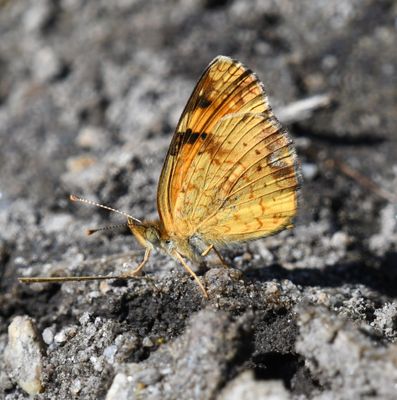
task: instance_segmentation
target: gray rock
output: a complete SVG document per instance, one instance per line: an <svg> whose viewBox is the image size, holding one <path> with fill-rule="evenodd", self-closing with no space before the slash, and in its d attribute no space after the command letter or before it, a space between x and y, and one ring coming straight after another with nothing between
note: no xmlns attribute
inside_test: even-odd
<svg viewBox="0 0 397 400"><path fill-rule="evenodd" d="M397 302L395 301L393 302L384 304L384 306L374 311L375 318L372 324L375 328L378 328L383 335L393 341L395 341L397 337Z"/></svg>
<svg viewBox="0 0 397 400"><path fill-rule="evenodd" d="M314 398L323 399L332 394L333 398L346 399L353 399L358 398L363 399L378 398L391 400L395 398L397 381L397 344L380 345L372 342L365 326L360 328L351 322L321 307L317 308L312 307L307 308L299 307L297 311L298 315L299 335L296 345L296 351L305 358L306 364L315 378L325 387L330 388Z"/></svg>
<svg viewBox="0 0 397 400"><path fill-rule="evenodd" d="M138 364L127 364L115 377L106 397L107 400L124 399L176 399L187 398L192 400L207 399L212 398L216 393L217 389L222 383L225 370L237 352L239 336L240 323L233 323L226 313L208 309L200 312L191 319L189 326L184 334L171 343L163 346L147 360Z"/></svg>
<svg viewBox="0 0 397 400"><path fill-rule="evenodd" d="M219 400L242 400L240 399L249 400L288 400L292 397L281 381L269 380L256 380L250 370L241 374L233 380L229 382L216 399Z"/></svg>
<svg viewBox="0 0 397 400"><path fill-rule="evenodd" d="M8 327L8 344L5 350L4 357L11 378L26 392L31 395L39 394L44 390L43 383L43 361L42 357L43 351L43 343L33 320L26 316L16 316Z"/></svg>

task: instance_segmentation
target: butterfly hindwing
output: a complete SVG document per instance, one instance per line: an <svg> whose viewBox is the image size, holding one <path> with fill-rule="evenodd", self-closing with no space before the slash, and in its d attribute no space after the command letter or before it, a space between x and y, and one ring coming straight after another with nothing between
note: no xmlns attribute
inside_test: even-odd
<svg viewBox="0 0 397 400"><path fill-rule="evenodd" d="M226 137L232 144L223 148L220 167L211 162L198 196L195 200L191 216L197 220L191 223L209 243L245 241L265 236L288 226L296 212L297 204L297 189L298 183L296 157L291 141L274 118L257 114L234 115L221 121L216 130L230 132Z"/></svg>

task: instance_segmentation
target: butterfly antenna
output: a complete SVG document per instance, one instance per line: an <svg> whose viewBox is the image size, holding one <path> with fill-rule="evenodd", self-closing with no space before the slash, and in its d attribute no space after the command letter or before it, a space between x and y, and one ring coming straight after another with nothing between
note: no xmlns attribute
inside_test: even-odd
<svg viewBox="0 0 397 400"><path fill-rule="evenodd" d="M125 227L129 227L129 225L128 223L124 223L122 224L118 224L101 227L92 229L87 229L86 232L87 235L91 235L99 231L112 230L118 228Z"/></svg>
<svg viewBox="0 0 397 400"><path fill-rule="evenodd" d="M126 217L140 224L142 224L142 223L139 219L135 218L128 214L124 212L105 205L100 204L91 200L85 199L72 194L70 196L70 200L75 202L79 202L91 205L111 211L117 213ZM93 233L97 230L92 230L95 231L91 233ZM87 231L90 232L91 230Z"/></svg>

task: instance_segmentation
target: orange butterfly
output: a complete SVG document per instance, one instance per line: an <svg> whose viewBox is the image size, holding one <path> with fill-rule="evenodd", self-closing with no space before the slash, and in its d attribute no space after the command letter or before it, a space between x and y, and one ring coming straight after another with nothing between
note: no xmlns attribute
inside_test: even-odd
<svg viewBox="0 0 397 400"><path fill-rule="evenodd" d="M129 228L140 244L146 249L143 261L133 271L121 277L131 277L137 275L147 261L153 249L159 248L181 263L197 282L206 298L206 289L197 276L185 262L185 258L196 262L201 260L212 250L222 259L218 251L218 247L264 237L290 227L297 210L297 194L299 183L299 169L296 155L290 138L273 114L261 83L253 72L239 62L223 56L217 56L209 65L198 82L182 114L168 151L159 181L157 199L159 221L142 222L122 212L72 195L71 200L86 202L127 215ZM114 276L101 277L80 277L79 280L90 279L110 279ZM24 278L24 281L36 281L41 278ZM63 280L73 280L72 276Z"/></svg>

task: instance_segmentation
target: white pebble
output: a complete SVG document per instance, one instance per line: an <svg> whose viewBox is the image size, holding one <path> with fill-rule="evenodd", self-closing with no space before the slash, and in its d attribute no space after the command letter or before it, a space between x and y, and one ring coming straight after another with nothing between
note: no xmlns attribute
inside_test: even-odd
<svg viewBox="0 0 397 400"><path fill-rule="evenodd" d="M142 342L142 346L145 347L149 348L154 346L154 344L152 340L148 337L145 337Z"/></svg>
<svg viewBox="0 0 397 400"><path fill-rule="evenodd" d="M44 342L48 345L49 345L53 342L54 338L54 332L52 328L45 328L42 333L42 337Z"/></svg>

